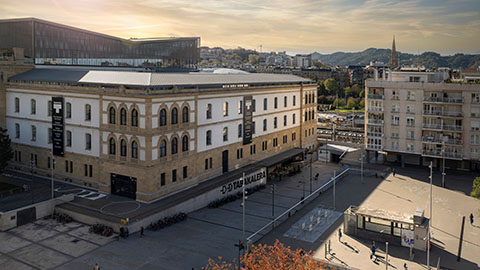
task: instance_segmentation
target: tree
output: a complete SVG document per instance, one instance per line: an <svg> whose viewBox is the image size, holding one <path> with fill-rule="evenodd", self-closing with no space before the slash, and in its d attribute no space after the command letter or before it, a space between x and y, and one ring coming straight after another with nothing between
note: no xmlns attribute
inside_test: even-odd
<svg viewBox="0 0 480 270"><path fill-rule="evenodd" d="M319 81L321 82L318 82L317 92L317 96L324 95L328 94L328 92L325 87L324 81Z"/></svg>
<svg viewBox="0 0 480 270"><path fill-rule="evenodd" d="M480 200L480 177L476 177L473 182L472 191L470 194L472 197L479 198Z"/></svg>
<svg viewBox="0 0 480 270"><path fill-rule="evenodd" d="M361 99L359 103L359 106L362 108L366 107L365 106L365 99Z"/></svg>
<svg viewBox="0 0 480 270"><path fill-rule="evenodd" d="M341 107L345 107L346 103L345 105L345 100L342 98L337 98L333 101L332 105L336 107L338 106L339 108Z"/></svg>
<svg viewBox="0 0 480 270"><path fill-rule="evenodd" d="M347 103L347 108L350 109L359 107L359 100L355 98L351 97L349 97Z"/></svg>
<svg viewBox="0 0 480 270"><path fill-rule="evenodd" d="M324 81L325 89L330 93L328 94L334 95L339 94L339 90L340 88L334 78L329 78L328 79Z"/></svg>
<svg viewBox="0 0 480 270"><path fill-rule="evenodd" d="M277 240L274 245L264 245L260 244L251 248L250 252L244 255L241 259L243 265L242 270L276 270L293 269L297 270L318 269L326 269L321 262L319 262L313 259L313 255L311 251L307 253L301 249L293 250L291 248L284 245ZM201 269L208 270L221 270L232 269L232 265L220 258L218 263L210 259L208 265ZM236 265L234 269L239 269Z"/></svg>
<svg viewBox="0 0 480 270"><path fill-rule="evenodd" d="M4 171L8 164L8 162L13 156L13 152L11 148L11 141L7 133L7 129L4 129L0 127L0 173Z"/></svg>
<svg viewBox="0 0 480 270"><path fill-rule="evenodd" d="M259 55L251 54L248 57L248 59L249 63L253 65L258 64L260 60L260 56Z"/></svg>
<svg viewBox="0 0 480 270"><path fill-rule="evenodd" d="M355 97L359 97L361 95L362 89L358 84L354 84L351 88L352 95Z"/></svg>

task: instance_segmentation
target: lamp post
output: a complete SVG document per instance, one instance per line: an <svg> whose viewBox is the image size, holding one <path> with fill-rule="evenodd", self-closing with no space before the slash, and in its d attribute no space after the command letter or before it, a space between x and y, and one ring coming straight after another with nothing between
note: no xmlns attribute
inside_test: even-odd
<svg viewBox="0 0 480 270"><path fill-rule="evenodd" d="M53 201L54 197L54 169L55 161L53 157L53 152L51 152L51 162L52 160L51 169L51 198Z"/></svg>
<svg viewBox="0 0 480 270"><path fill-rule="evenodd" d="M445 174L446 176L445 169L445 146L446 136L443 137L442 148L442 179L442 187L445 188Z"/></svg>
<svg viewBox="0 0 480 270"><path fill-rule="evenodd" d="M30 161L31 177L31 204L34 204L34 183L33 174L33 170L35 166L35 162L32 158Z"/></svg>
<svg viewBox="0 0 480 270"><path fill-rule="evenodd" d="M430 262L430 229L432 221L432 191L433 179L432 175L433 171L433 162L431 161L429 166L430 170L430 177L429 175L430 181L430 218L427 230L427 270L431 269L430 268L429 264Z"/></svg>
<svg viewBox="0 0 480 270"><path fill-rule="evenodd" d="M363 152L362 150L361 161L361 181L363 184L364 180L363 166L363 162L365 155L363 153Z"/></svg>
<svg viewBox="0 0 480 270"><path fill-rule="evenodd" d="M310 180L309 178L310 182L310 187L309 194L313 193L312 192L312 188L313 190L312 185L312 161L313 157L312 159L313 152L309 152L308 155L310 155Z"/></svg>
<svg viewBox="0 0 480 270"><path fill-rule="evenodd" d="M243 222L242 223L242 243L240 244L244 245L245 243L245 229L246 225L245 216L245 198L246 200L245 193L245 172L243 172L242 179L242 217Z"/></svg>

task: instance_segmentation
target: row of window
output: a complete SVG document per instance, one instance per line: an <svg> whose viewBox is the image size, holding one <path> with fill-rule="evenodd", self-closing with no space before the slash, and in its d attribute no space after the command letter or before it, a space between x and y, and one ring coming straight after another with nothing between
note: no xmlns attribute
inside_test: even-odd
<svg viewBox="0 0 480 270"><path fill-rule="evenodd" d="M210 104L206 104L206 118L211 120L212 116L212 104L208 103ZM226 117L229 115L229 103L224 101L223 106L223 116ZM242 114L243 112L243 100L239 100L238 103L238 114ZM263 109L264 111L268 110L268 98L264 98L263 101ZM288 107L288 97L284 95L283 101L283 105L284 107ZM274 109L278 109L278 97L274 97ZM254 98L252 101L252 111L255 112L256 110L256 101ZM296 106L296 96L294 95L292 99L292 106Z"/></svg>
<svg viewBox="0 0 480 270"><path fill-rule="evenodd" d="M136 141L132 141L130 145L131 153L130 151L131 157L131 158L136 159L138 158L138 142ZM123 157L127 157L127 143L125 139L121 139L120 142L120 156ZM112 155L116 155L117 151L116 145L116 141L114 138L110 138L109 143L109 154Z"/></svg>
<svg viewBox="0 0 480 270"><path fill-rule="evenodd" d="M133 127L138 127L138 112L135 108L131 110L130 114L130 118L129 125ZM120 125L125 126L127 125L127 111L124 107L120 109L120 114L119 123ZM109 124L116 124L116 110L113 106L109 108Z"/></svg>
<svg viewBox="0 0 480 270"><path fill-rule="evenodd" d="M165 186L166 184L166 173L161 173L160 176L160 186ZM174 183L177 181L177 170L175 169L173 169L171 175L171 182ZM187 179L188 177L188 166L183 166L183 179Z"/></svg>
<svg viewBox="0 0 480 270"><path fill-rule="evenodd" d="M161 109L159 113L159 126L166 126L167 124L167 110L165 109ZM170 125L173 125L178 124L178 109L175 107L171 109L170 116ZM189 121L189 108L185 105L182 109L182 123L188 123Z"/></svg>
<svg viewBox="0 0 480 270"><path fill-rule="evenodd" d="M65 134L65 145L68 147L72 147L72 140L73 142L72 136L72 132L68 130L67 130ZM91 134L87 133L85 135L85 150L91 150ZM37 129L35 125L31 125L31 141L35 142L37 139ZM20 126L17 122L15 125L15 138L19 140L21 135L20 130ZM52 129L48 127L48 144L52 143Z"/></svg>
<svg viewBox="0 0 480 270"><path fill-rule="evenodd" d="M315 94L309 93L311 94L307 94L306 92L305 97L305 104L310 104L315 103Z"/></svg>
<svg viewBox="0 0 480 270"><path fill-rule="evenodd" d="M91 105L89 104L85 104L84 111L85 121L90 121L91 119ZM71 118L72 114L72 104L69 102L67 102L65 108L65 116L67 119ZM32 115L36 115L37 108L37 104L35 99L31 99L30 103L31 105L31 110L30 114ZM15 100L14 105L15 109L15 113L20 113L20 101L18 97L16 97ZM50 99L47 103L47 108L48 116L52 116L53 107L52 102Z"/></svg>

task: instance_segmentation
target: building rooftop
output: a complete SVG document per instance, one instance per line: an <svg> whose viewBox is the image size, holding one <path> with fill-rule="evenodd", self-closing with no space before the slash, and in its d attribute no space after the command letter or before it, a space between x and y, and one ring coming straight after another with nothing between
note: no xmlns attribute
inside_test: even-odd
<svg viewBox="0 0 480 270"><path fill-rule="evenodd" d="M285 84L308 83L312 81L294 75L284 74L249 73L245 74L228 74L206 73L195 72L187 73L161 73L121 71L81 70L55 69L34 69L9 78L9 82L51 82L81 84L116 85L135 86L201 86L249 84L249 85L276 84Z"/></svg>

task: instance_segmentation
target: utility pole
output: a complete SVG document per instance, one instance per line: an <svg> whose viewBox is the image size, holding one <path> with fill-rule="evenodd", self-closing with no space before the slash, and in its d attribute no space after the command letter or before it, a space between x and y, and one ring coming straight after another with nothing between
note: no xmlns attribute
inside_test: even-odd
<svg viewBox="0 0 480 270"><path fill-rule="evenodd" d="M361 181L363 184L364 180L364 175L363 168L363 164L364 156L363 151L362 149L361 162Z"/></svg>
<svg viewBox="0 0 480 270"><path fill-rule="evenodd" d="M430 268L430 237L431 229L430 229L432 222L432 191L433 179L432 175L433 171L433 161L431 161L430 164L429 169L430 167L430 177L429 175L430 181L430 217L428 226L427 231L427 270L431 269Z"/></svg>
<svg viewBox="0 0 480 270"><path fill-rule="evenodd" d="M389 265L388 260L388 244L390 243L386 242L386 251L385 264L386 270L388 270L388 263Z"/></svg>
<svg viewBox="0 0 480 270"><path fill-rule="evenodd" d="M51 198L53 201L54 197L54 166L55 162L53 156L53 152L51 152L51 162L52 160L51 169Z"/></svg>
<svg viewBox="0 0 480 270"><path fill-rule="evenodd" d="M335 184L336 180L335 179L336 175L336 171L334 169L333 182L333 208L335 211L335 200L336 202L335 197Z"/></svg>
<svg viewBox="0 0 480 270"><path fill-rule="evenodd" d="M245 223L246 225L245 216L245 172L243 172L242 179L243 184L242 187L242 218L243 222L242 227L242 245L245 245Z"/></svg>
<svg viewBox="0 0 480 270"><path fill-rule="evenodd" d="M310 195L312 192L312 154L314 153L309 153L310 157Z"/></svg>

